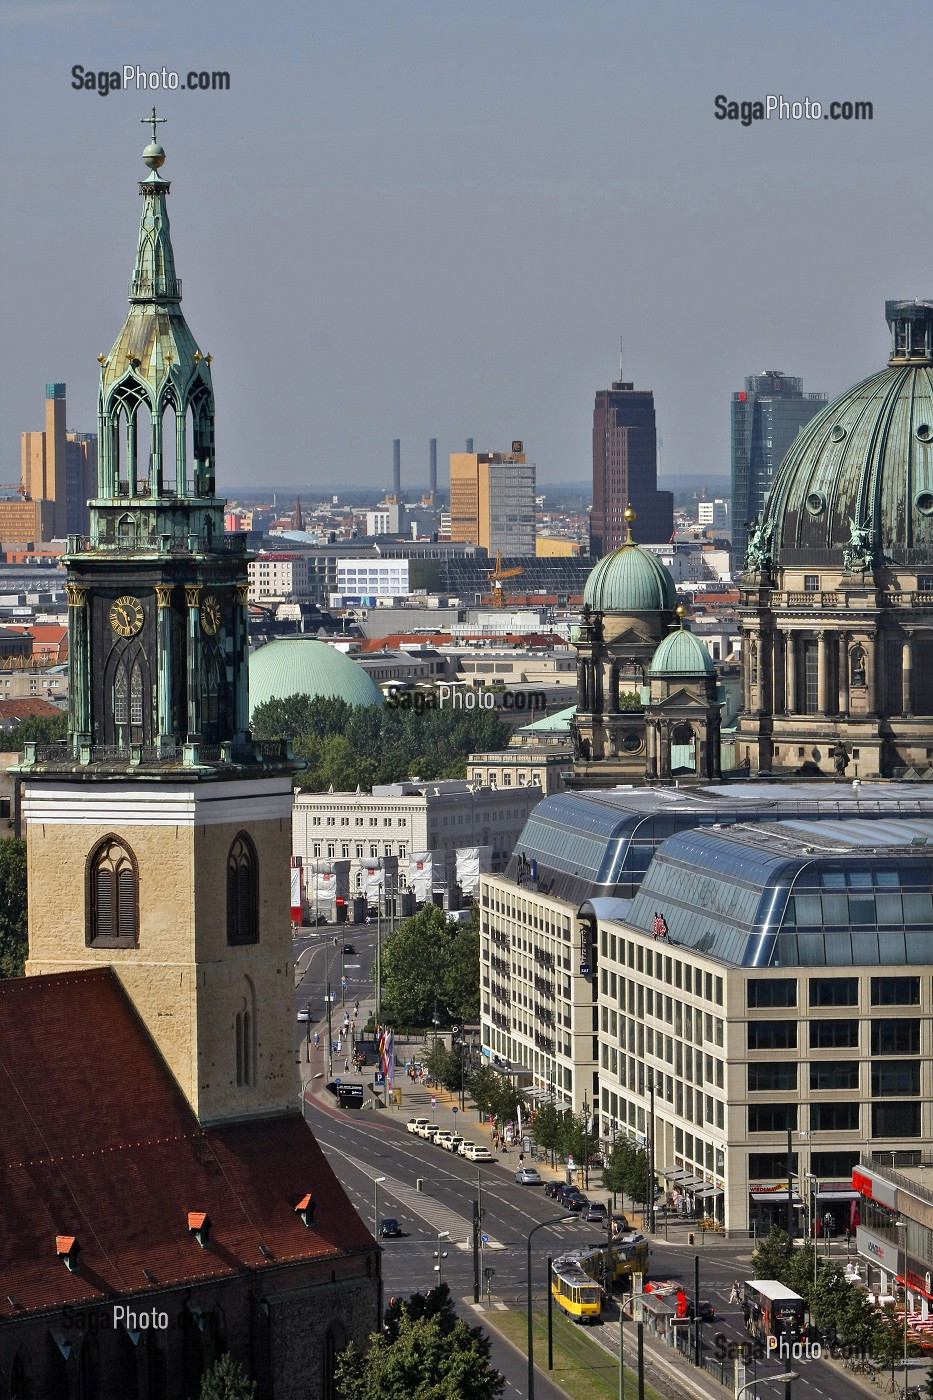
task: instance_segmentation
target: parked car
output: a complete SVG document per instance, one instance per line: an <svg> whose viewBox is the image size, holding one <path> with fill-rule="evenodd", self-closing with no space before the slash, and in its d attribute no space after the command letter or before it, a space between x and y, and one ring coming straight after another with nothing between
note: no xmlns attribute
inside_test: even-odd
<svg viewBox="0 0 933 1400"><path fill-rule="evenodd" d="M422 1117L412 1117L407 1122L406 1127L409 1132L415 1134L420 1134L421 1128L429 1125L429 1119Z"/></svg>
<svg viewBox="0 0 933 1400"><path fill-rule="evenodd" d="M462 1136L456 1134L452 1134L442 1142L442 1146L448 1151L453 1153L457 1153L461 1144L464 1140Z"/></svg>
<svg viewBox="0 0 933 1400"><path fill-rule="evenodd" d="M379 1233L381 1238L395 1238L402 1237L403 1232L396 1218L388 1217L381 1220Z"/></svg>
<svg viewBox="0 0 933 1400"><path fill-rule="evenodd" d="M555 1181L550 1181L545 1186L544 1192L545 1196L552 1199L556 1198L558 1193L561 1189L562 1183Z"/></svg>
<svg viewBox="0 0 933 1400"><path fill-rule="evenodd" d="M472 1140L464 1139L459 1145L457 1149L458 1155L467 1156L469 1150L473 1149L477 1144Z"/></svg>
<svg viewBox="0 0 933 1400"><path fill-rule="evenodd" d="M434 1135L440 1130L439 1126L434 1122L427 1120L423 1125L419 1131L421 1136L428 1141L433 1140Z"/></svg>
<svg viewBox="0 0 933 1400"><path fill-rule="evenodd" d="M607 1213L605 1205L600 1202L590 1202L583 1214L584 1221L588 1223L596 1223L605 1226L607 1219Z"/></svg>
<svg viewBox="0 0 933 1400"><path fill-rule="evenodd" d="M492 1162L497 1160L493 1153L485 1145L473 1143L470 1147L468 1151L463 1154L467 1160L475 1162Z"/></svg>
<svg viewBox="0 0 933 1400"><path fill-rule="evenodd" d="M543 1180L536 1168L532 1167L521 1167L515 1173L515 1177L516 1183L521 1184L539 1185L543 1184Z"/></svg>
<svg viewBox="0 0 933 1400"><path fill-rule="evenodd" d="M577 1192L564 1198L561 1203L567 1210L575 1213L580 1212L582 1215L586 1211L590 1204L587 1197L581 1193Z"/></svg>
<svg viewBox="0 0 933 1400"><path fill-rule="evenodd" d="M582 1193L576 1185L565 1183L560 1183L555 1193L555 1197L559 1204L565 1204L570 1199L578 1196L582 1197Z"/></svg>
<svg viewBox="0 0 933 1400"><path fill-rule="evenodd" d="M432 1139L435 1145L444 1147L449 1139L453 1136L451 1130L445 1129L440 1129L433 1134Z"/></svg>

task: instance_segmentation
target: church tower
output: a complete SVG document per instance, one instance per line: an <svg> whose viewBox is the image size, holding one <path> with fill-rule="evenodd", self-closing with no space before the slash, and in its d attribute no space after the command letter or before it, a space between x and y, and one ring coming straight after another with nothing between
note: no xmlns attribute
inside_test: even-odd
<svg viewBox="0 0 933 1400"><path fill-rule="evenodd" d="M29 866L29 976L111 964L202 1124L284 1112L297 1106L288 870L293 766L283 745L251 742L248 726L247 555L244 536L224 534L224 501L215 495L214 403L210 355L202 352L182 313L167 211L170 184L160 173L165 160L153 107L152 140L142 155L150 173L138 184L143 206L126 321L110 353L100 356L97 496L90 503L90 534L68 539L70 717L68 741L57 745L28 745L22 766Z"/></svg>

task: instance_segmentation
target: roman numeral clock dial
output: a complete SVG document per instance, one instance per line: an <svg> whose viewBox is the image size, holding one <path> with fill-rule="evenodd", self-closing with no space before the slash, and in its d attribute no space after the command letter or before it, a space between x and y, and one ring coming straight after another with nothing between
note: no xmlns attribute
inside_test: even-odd
<svg viewBox="0 0 933 1400"><path fill-rule="evenodd" d="M118 635L124 638L129 638L139 632L143 624L144 614L142 605L138 599L131 595L124 595L114 600L109 611L109 618L112 629Z"/></svg>

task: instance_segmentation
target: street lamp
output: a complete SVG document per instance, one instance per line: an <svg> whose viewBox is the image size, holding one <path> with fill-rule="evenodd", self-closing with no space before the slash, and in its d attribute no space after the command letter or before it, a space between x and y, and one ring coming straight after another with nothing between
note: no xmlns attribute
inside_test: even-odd
<svg viewBox="0 0 933 1400"><path fill-rule="evenodd" d="M441 1249L441 1241L446 1238L449 1238L450 1231L439 1231L437 1237L438 1246L434 1256L438 1261L433 1270L438 1274L437 1284L440 1286L442 1282L442 1259L446 1257L448 1252Z"/></svg>
<svg viewBox="0 0 933 1400"><path fill-rule="evenodd" d="M762 1376L743 1385L736 1394L735 1400L740 1400L743 1395L757 1386L780 1382L789 1383L799 1378L799 1374L792 1371L774 1375Z"/></svg>
<svg viewBox="0 0 933 1400"><path fill-rule="evenodd" d="M374 1188L374 1237L378 1230L378 1185L386 1180L386 1176L379 1176L374 1179L373 1184Z"/></svg>
<svg viewBox="0 0 933 1400"><path fill-rule="evenodd" d="M907 1377L908 1365L908 1291L907 1276L908 1272L907 1249L907 1221L899 1218L894 1223L899 1232L903 1229L903 1268L904 1302L903 1351L904 1379L904 1393L906 1396L908 1383Z"/></svg>
<svg viewBox="0 0 933 1400"><path fill-rule="evenodd" d="M308 1087L313 1081L313 1076L309 1076L301 1080L301 1108L303 1120L306 1121L305 1106L305 1095Z"/></svg>
<svg viewBox="0 0 933 1400"><path fill-rule="evenodd" d="M528 1370L527 1400L534 1400L534 1371L533 1348L531 1241L534 1234L540 1229L551 1225L573 1221L576 1217L566 1214L559 1217L555 1217L533 1226L527 1237L527 1335ZM550 1279L548 1279L548 1288L550 1288Z"/></svg>

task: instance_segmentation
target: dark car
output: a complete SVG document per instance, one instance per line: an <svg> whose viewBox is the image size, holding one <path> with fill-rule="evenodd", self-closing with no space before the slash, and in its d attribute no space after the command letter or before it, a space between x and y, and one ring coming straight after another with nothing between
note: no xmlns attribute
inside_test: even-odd
<svg viewBox="0 0 933 1400"><path fill-rule="evenodd" d="M350 943L344 943L342 949L342 953L345 954L356 955L356 948Z"/></svg>
<svg viewBox="0 0 933 1400"><path fill-rule="evenodd" d="M402 1236L402 1231L397 1219L390 1217L381 1219L379 1233L381 1238L397 1238Z"/></svg>
<svg viewBox="0 0 933 1400"><path fill-rule="evenodd" d="M544 1192L545 1196L552 1199L556 1197L562 1185L560 1182L550 1181L545 1185Z"/></svg>
<svg viewBox="0 0 933 1400"><path fill-rule="evenodd" d="M583 1194L579 1192L564 1198L562 1202L565 1209L572 1212L585 1212L589 1205L588 1198Z"/></svg>
<svg viewBox="0 0 933 1400"><path fill-rule="evenodd" d="M703 1322L715 1320L715 1310L713 1304L707 1300L701 1299L698 1305L699 1320ZM694 1305L692 1299L688 1299L686 1307L686 1314L690 1319L694 1319Z"/></svg>
<svg viewBox="0 0 933 1400"><path fill-rule="evenodd" d="M577 1197L582 1197L582 1193L575 1185L564 1183L560 1183L554 1193L555 1198L560 1204L564 1205L571 1199Z"/></svg>

